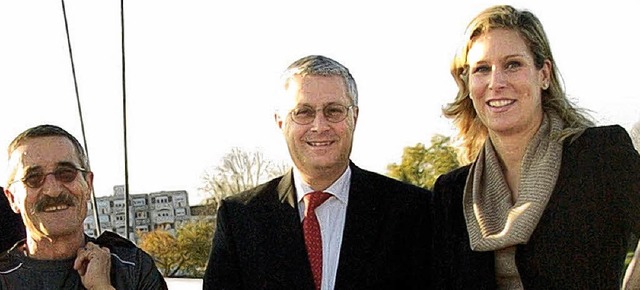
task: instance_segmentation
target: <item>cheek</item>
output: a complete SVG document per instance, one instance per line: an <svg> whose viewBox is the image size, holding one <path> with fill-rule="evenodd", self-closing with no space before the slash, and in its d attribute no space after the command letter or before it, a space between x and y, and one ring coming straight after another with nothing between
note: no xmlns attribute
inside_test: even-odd
<svg viewBox="0 0 640 290"><path fill-rule="evenodd" d="M298 139L305 134L305 128L292 122L286 126L284 131L287 138L292 139Z"/></svg>
<svg viewBox="0 0 640 290"><path fill-rule="evenodd" d="M485 81L483 79L477 78L471 77L473 78L470 78L468 86L469 86L469 90L470 98L473 100L482 98L482 97L487 86Z"/></svg>

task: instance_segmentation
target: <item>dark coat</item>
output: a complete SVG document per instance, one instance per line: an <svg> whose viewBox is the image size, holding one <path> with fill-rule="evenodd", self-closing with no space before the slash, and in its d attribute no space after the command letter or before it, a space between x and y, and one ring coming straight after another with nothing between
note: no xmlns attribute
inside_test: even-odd
<svg viewBox="0 0 640 290"><path fill-rule="evenodd" d="M638 234L640 229L640 158L625 130L619 126L589 128L573 142L565 141L558 181L540 221L527 244L517 246L516 263L525 289L619 289L624 273L624 262L627 250L637 243L631 239L632 233ZM440 177L435 184L433 196L434 250L434 275L437 289L492 289L496 288L493 252L475 252L471 250L462 207L462 195L470 166L465 166Z"/></svg>
<svg viewBox="0 0 640 290"><path fill-rule="evenodd" d="M429 213L427 207L431 192L359 168L351 163L352 175L341 250L335 285L335 289L425 289L430 275L428 271ZM234 197L224 200L219 209L212 250L203 283L205 289L280 289L314 289L312 276L308 261L291 172L285 175Z"/></svg>
<svg viewBox="0 0 640 290"><path fill-rule="evenodd" d="M4 193L4 189L0 187L1 196L0 197L0 253L9 249L17 242L25 238L25 229L20 214L16 214L11 208L9 202Z"/></svg>

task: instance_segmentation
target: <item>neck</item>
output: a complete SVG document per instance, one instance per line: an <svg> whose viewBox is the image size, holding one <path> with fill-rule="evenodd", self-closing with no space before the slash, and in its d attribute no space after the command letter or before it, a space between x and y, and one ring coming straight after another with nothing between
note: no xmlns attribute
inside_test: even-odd
<svg viewBox="0 0 640 290"><path fill-rule="evenodd" d="M85 240L83 232L79 230L79 232L63 236L50 237L40 236L34 236L28 233L27 232L26 247L26 252L29 257L41 260L57 260L69 258L76 256L77 250L85 245Z"/></svg>
<svg viewBox="0 0 640 290"><path fill-rule="evenodd" d="M324 191L340 178L340 176L344 173L348 166L348 164L339 169L327 168L315 168L312 170L303 171L299 169L301 174L302 180L307 184L315 191Z"/></svg>
<svg viewBox="0 0 640 290"><path fill-rule="evenodd" d="M530 141L537 132L540 126L541 122L536 126L532 126L527 130L521 132L510 134L501 134L498 132L489 132L489 136L494 147L499 160L502 166L502 171L504 176L511 191L513 200L517 199L519 195L519 185L521 173L521 169L522 161L528 145Z"/></svg>
<svg viewBox="0 0 640 290"><path fill-rule="evenodd" d="M525 130L514 133L504 133L492 131L489 131L489 137L503 166L508 170L519 169L526 150L529 143L539 129L542 123L542 119L540 119L535 126L530 126Z"/></svg>

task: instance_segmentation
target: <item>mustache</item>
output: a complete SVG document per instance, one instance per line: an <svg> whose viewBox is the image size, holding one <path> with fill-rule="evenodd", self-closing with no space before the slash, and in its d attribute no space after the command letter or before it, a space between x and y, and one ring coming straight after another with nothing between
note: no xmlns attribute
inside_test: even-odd
<svg viewBox="0 0 640 290"><path fill-rule="evenodd" d="M59 195L54 197L45 195L39 200L38 200L34 206L34 210L37 212L42 212L46 208L51 206L55 206L64 205L71 207L71 206L75 206L78 204L78 200L75 197L68 193L62 193Z"/></svg>

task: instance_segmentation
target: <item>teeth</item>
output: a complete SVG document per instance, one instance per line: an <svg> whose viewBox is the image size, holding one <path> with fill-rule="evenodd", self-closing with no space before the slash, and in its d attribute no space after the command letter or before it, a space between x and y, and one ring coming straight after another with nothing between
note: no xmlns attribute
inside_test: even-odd
<svg viewBox="0 0 640 290"><path fill-rule="evenodd" d="M488 102L488 105L492 107L501 107L512 104L512 103L516 101L513 100L493 100Z"/></svg>
<svg viewBox="0 0 640 290"><path fill-rule="evenodd" d="M333 142L309 142L307 143L311 145L312 146L327 146L331 144Z"/></svg>
<svg viewBox="0 0 640 290"><path fill-rule="evenodd" d="M55 206L50 206L43 209L45 213L46 212L51 212L61 210L67 209L69 207L66 205L59 205Z"/></svg>

